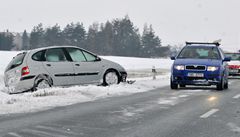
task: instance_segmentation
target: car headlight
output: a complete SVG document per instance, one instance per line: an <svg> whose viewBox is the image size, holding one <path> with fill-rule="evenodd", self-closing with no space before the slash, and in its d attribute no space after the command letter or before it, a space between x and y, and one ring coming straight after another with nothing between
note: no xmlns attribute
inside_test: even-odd
<svg viewBox="0 0 240 137"><path fill-rule="evenodd" d="M184 65L176 65L173 67L177 70L184 70Z"/></svg>
<svg viewBox="0 0 240 137"><path fill-rule="evenodd" d="M218 70L218 67L214 66L208 66L207 69L207 71L214 71Z"/></svg>

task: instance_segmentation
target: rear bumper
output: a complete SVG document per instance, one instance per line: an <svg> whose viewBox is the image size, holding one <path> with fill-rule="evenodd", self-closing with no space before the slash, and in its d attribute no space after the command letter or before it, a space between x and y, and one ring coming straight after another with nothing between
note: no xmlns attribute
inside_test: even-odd
<svg viewBox="0 0 240 137"><path fill-rule="evenodd" d="M31 76L27 77L23 77L19 79L14 81L15 82L11 82L5 83L5 85L8 89L8 91L10 94L13 93L18 93L26 91L31 90L34 84L34 80L35 76Z"/></svg>
<svg viewBox="0 0 240 137"><path fill-rule="evenodd" d="M229 69L229 75L232 76L240 76L240 69Z"/></svg>

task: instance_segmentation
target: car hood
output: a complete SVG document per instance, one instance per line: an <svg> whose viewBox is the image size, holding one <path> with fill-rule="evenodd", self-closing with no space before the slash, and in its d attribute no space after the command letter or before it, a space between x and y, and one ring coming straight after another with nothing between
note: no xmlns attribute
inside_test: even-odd
<svg viewBox="0 0 240 137"><path fill-rule="evenodd" d="M115 62L105 59L101 58L101 59L103 63L104 64L110 68L114 68L121 72L126 72L126 70L119 64Z"/></svg>
<svg viewBox="0 0 240 137"><path fill-rule="evenodd" d="M174 63L174 64L181 65L208 65L217 66L221 65L222 61L221 60L209 59L176 59Z"/></svg>

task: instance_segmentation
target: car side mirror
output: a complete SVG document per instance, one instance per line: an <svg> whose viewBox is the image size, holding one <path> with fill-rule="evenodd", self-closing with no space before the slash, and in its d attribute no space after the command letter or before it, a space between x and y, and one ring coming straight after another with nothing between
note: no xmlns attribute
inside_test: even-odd
<svg viewBox="0 0 240 137"><path fill-rule="evenodd" d="M174 56L169 57L172 59L170 60L175 60L177 58Z"/></svg>
<svg viewBox="0 0 240 137"><path fill-rule="evenodd" d="M223 60L223 62L227 62L231 61L231 57L225 57Z"/></svg>
<svg viewBox="0 0 240 137"><path fill-rule="evenodd" d="M101 58L100 57L96 57L95 61L101 61Z"/></svg>

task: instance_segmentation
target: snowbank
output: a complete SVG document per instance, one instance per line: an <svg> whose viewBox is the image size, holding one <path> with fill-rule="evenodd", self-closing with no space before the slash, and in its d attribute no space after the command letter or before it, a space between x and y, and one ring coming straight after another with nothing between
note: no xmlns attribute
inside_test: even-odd
<svg viewBox="0 0 240 137"><path fill-rule="evenodd" d="M161 58L141 58L127 57L123 57L107 56L103 56L102 58L110 60L118 63L122 65L125 69L130 70L135 70L150 69L154 66L159 69L169 69L171 66L173 62L168 58L165 59Z"/></svg>
<svg viewBox="0 0 240 137"><path fill-rule="evenodd" d="M59 106L64 106L76 103L79 103L89 101L93 101L100 98L113 97L111 96L127 95L141 92L145 92L153 89L168 85L169 83L169 75L167 74L162 76L158 76L156 80L152 80L152 78L142 78L138 80L133 84L129 84L123 83L116 85L106 87L90 85L86 86L76 86L65 88L61 88L57 87L38 91L31 93L27 93L10 95L4 92L0 92L0 114L21 113L25 113L38 111L48 109Z"/></svg>

